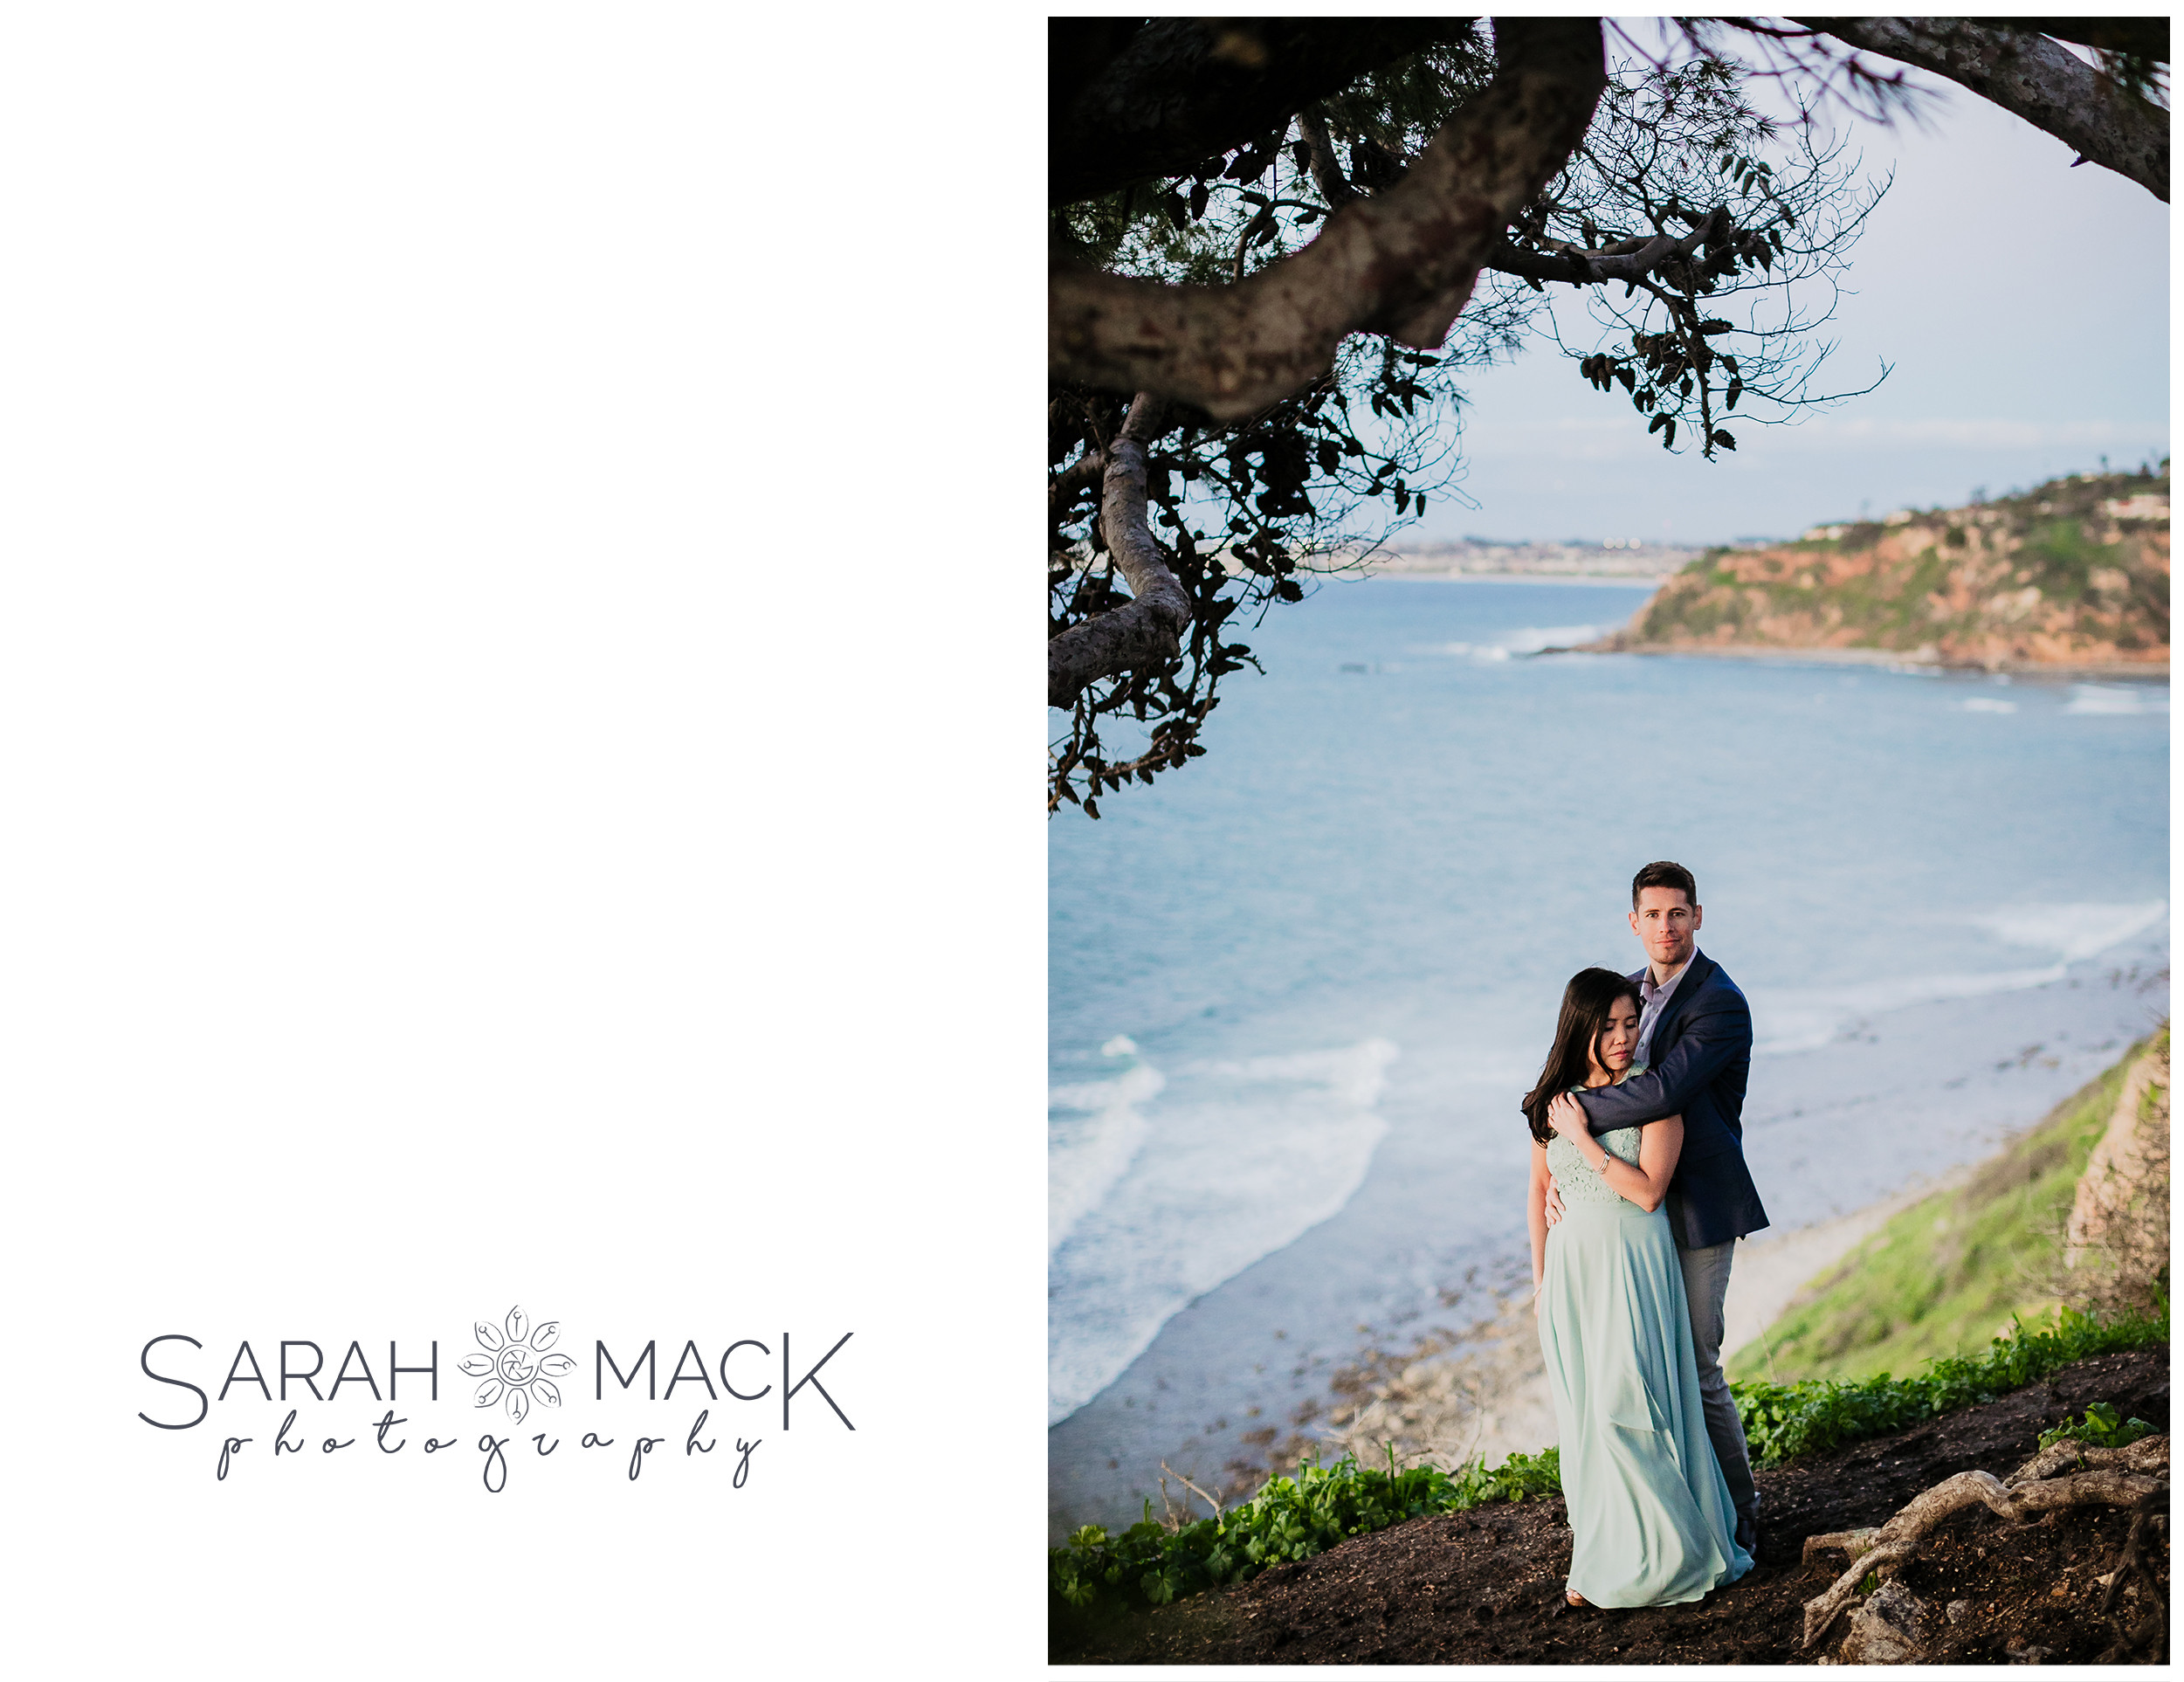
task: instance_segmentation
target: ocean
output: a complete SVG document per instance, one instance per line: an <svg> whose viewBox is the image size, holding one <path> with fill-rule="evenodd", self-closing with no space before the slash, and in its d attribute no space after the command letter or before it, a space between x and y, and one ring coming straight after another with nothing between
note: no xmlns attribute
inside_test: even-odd
<svg viewBox="0 0 2184 1682"><path fill-rule="evenodd" d="M1776 1230L1839 1215L1984 1154L2106 1065L2167 1011L2167 684L2088 683L1792 662L1550 654L1622 624L1646 597L1645 585L1384 578L1330 581L1247 636L1268 671L1232 677L1191 766L1104 799L1098 823L1068 808L1050 826L1050 1439L1055 1521L1133 1517L1163 1457L1219 1462L1244 1425L1279 1419L1360 1348L1486 1313L1479 1286L1521 1272L1526 1141L1515 1105L1540 1071L1564 981L1584 965L1638 966L1625 915L1633 870L1664 857L1693 870L1705 914L1698 942L1747 991L1756 1022L1746 1151Z"/></svg>

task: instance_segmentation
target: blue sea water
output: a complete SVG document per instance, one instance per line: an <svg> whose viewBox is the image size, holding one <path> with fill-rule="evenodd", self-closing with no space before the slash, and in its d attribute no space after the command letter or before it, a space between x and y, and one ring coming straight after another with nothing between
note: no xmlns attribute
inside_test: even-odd
<svg viewBox="0 0 2184 1682"><path fill-rule="evenodd" d="M1817 664L1532 653L1614 629L1644 601L1643 587L1384 578L1329 582L1250 637L1268 672L1235 677L1191 766L1106 799L1098 823L1067 810L1051 826L1050 1419L1062 1422L1113 1388L1159 1338L1198 1337L1203 1412L1242 1398L1241 1321L1327 1348L1361 1322L1401 1320L1518 1239L1525 1145L1514 1105L1539 1069L1564 981L1581 966L1641 962L1623 918L1636 865L1670 857L1695 871L1705 913L1700 942L1752 998L1757 1041L1747 1148L1777 1227L1802 1225L1974 1156L2102 1066L2166 1008L2167 858L2167 684L2084 684Z"/></svg>

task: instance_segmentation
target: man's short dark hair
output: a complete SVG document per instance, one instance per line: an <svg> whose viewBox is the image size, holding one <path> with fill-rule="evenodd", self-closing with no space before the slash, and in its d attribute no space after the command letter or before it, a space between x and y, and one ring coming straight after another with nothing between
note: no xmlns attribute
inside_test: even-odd
<svg viewBox="0 0 2184 1682"><path fill-rule="evenodd" d="M1650 887L1681 890L1690 906L1696 906L1698 903L1694 877L1681 865L1670 861L1662 860L1647 864L1636 872L1632 884L1632 907L1636 911L1642 890Z"/></svg>

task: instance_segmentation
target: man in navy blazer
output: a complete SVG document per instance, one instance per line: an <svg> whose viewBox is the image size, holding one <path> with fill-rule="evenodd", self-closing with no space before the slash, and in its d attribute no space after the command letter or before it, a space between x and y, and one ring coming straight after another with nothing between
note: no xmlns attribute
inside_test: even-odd
<svg viewBox="0 0 2184 1682"><path fill-rule="evenodd" d="M1595 1134L1681 1114L1685 1141L1664 1202L1684 1274L1707 1428L1738 1515L1738 1542L1757 1555L1757 1500L1745 1436L1719 1359L1725 1332L1723 1306L1736 1239L1769 1224L1741 1152L1741 1118L1753 1038L1748 1004L1726 971L1698 950L1694 941L1704 915L1691 872L1671 861L1657 861L1643 867L1633 880L1631 922L1650 962L1629 977L1640 986L1642 1010L1637 1058L1646 1069L1622 1082L1555 1100L1581 1106L1587 1129ZM1548 1219L1560 1218L1560 1200L1550 1183Z"/></svg>

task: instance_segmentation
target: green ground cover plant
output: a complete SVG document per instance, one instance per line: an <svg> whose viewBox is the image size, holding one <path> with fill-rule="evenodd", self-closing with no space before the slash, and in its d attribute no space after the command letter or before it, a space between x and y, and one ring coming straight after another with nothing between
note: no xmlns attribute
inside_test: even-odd
<svg viewBox="0 0 2184 1682"><path fill-rule="evenodd" d="M1926 1373L1900 1380L1886 1373L1860 1380L1809 1380L1788 1383L1749 1380L1731 1384L1753 1460L1770 1466L1798 1455L1824 1451L1902 1429L1959 1408L1988 1402L2078 1360L2167 1342L2169 1312L2165 1299L2152 1310L2100 1316L2058 1306L2052 1325L2013 1324L2008 1335L1994 1337L1983 1355L1932 1357Z"/></svg>
<svg viewBox="0 0 2184 1682"><path fill-rule="evenodd" d="M1451 1472L1425 1464L1404 1469L1361 1466L1349 1456L1332 1465L1300 1465L1295 1476L1271 1478L1247 1503L1216 1516L1171 1528L1150 1516L1114 1536L1098 1526L1085 1526L1050 1554L1051 1592L1066 1613L1085 1614L1098 1606L1158 1606L1218 1585L1243 1581L1271 1565L1308 1559L1347 1539L1414 1518L1560 1492L1558 1451L1552 1447L1537 1455L1512 1454L1497 1468L1477 1459ZM1945 1356L1918 1377L1732 1385L1755 1461L1763 1466L1887 1433L1953 1409L1990 1401L2077 1359L2165 1343L2169 1334L2165 1301L2155 1312L2103 1317L2059 1308L2052 1326L2015 1324L1980 1357Z"/></svg>
<svg viewBox="0 0 2184 1682"><path fill-rule="evenodd" d="M2062 1230L2077 1184L2112 1113L2129 1066L2153 1041L2136 1044L2116 1065L2061 1104L2043 1121L1983 1164L1966 1182L1935 1193L1898 1214L1728 1364L1731 1380L1852 1379L1914 1368L1927 1356L1967 1355L1984 1349L2001 1327L2045 1316L2062 1272Z"/></svg>
<svg viewBox="0 0 2184 1682"><path fill-rule="evenodd" d="M1082 1611L1104 1596L1156 1606L1222 1583L1239 1581L1268 1566L1308 1559L1354 1535L1368 1534L1409 1519L1560 1492L1559 1451L1552 1446L1538 1455L1513 1454L1492 1469L1481 1458L1450 1472L1423 1465L1399 1470L1391 1454L1386 1468L1362 1466L1348 1456L1331 1465L1301 1463L1294 1477L1273 1477L1245 1503L1215 1517L1171 1528L1153 1519L1148 1500L1144 1520L1113 1537L1099 1526L1085 1526L1051 1554L1051 1589L1064 1604Z"/></svg>
<svg viewBox="0 0 2184 1682"><path fill-rule="evenodd" d="M2061 1424L2040 1434L2037 1445L2043 1450L2066 1439L2091 1447L2114 1448L2124 1446L2153 1432L2155 1426L2136 1417L2123 1421L2113 1406L2105 1402L2090 1404L2081 1423L2067 1419Z"/></svg>

